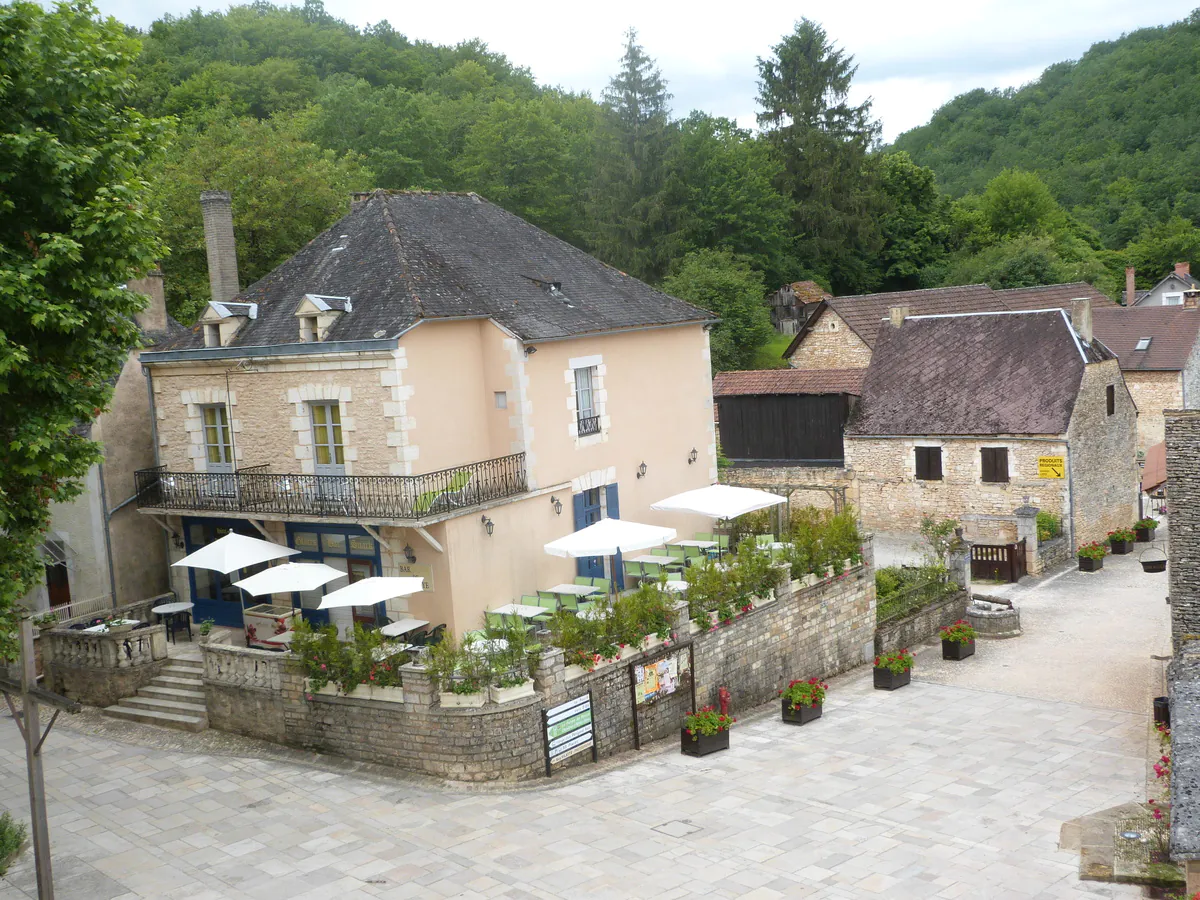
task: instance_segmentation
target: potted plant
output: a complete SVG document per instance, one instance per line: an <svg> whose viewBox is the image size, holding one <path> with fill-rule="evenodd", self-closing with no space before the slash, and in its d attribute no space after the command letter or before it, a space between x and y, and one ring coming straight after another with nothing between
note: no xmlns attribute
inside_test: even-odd
<svg viewBox="0 0 1200 900"><path fill-rule="evenodd" d="M686 755L703 756L713 752L729 749L729 729L736 719L716 711L713 706L707 706L697 712L688 714L681 729L681 752Z"/></svg>
<svg viewBox="0 0 1200 900"><path fill-rule="evenodd" d="M215 620L211 618L207 618L199 621L198 626L199 637L198 641L201 645L209 643L212 630L215 624Z"/></svg>
<svg viewBox="0 0 1200 900"><path fill-rule="evenodd" d="M1080 571L1091 572L1097 571L1103 568L1104 558L1107 552L1105 544L1095 541L1082 545L1077 549L1078 567Z"/></svg>
<svg viewBox="0 0 1200 900"><path fill-rule="evenodd" d="M1139 520L1134 525L1135 540L1138 542L1149 542L1155 539L1156 528L1158 523L1156 519L1147 517Z"/></svg>
<svg viewBox="0 0 1200 900"><path fill-rule="evenodd" d="M499 704L509 702L534 695L533 681L519 672L511 672L495 679L494 683L489 688L489 692L492 702Z"/></svg>
<svg viewBox="0 0 1200 900"><path fill-rule="evenodd" d="M911 679L911 670L914 664L913 656L906 648L881 654L875 658L873 674L873 681L875 689L894 690L909 684Z"/></svg>
<svg viewBox="0 0 1200 900"><path fill-rule="evenodd" d="M104 624L108 633L117 634L127 633L131 631L135 622L110 614L104 618Z"/></svg>
<svg viewBox="0 0 1200 900"><path fill-rule="evenodd" d="M32 618L32 623L41 631L49 630L58 624L58 618L56 612L51 611Z"/></svg>
<svg viewBox="0 0 1200 900"><path fill-rule="evenodd" d="M792 680L787 687L779 692L782 703L782 720L787 723L803 725L821 717L823 703L828 685L814 676L806 681L800 680Z"/></svg>
<svg viewBox="0 0 1200 900"><path fill-rule="evenodd" d="M942 650L942 659L947 660L962 660L974 654L977 631L965 620L960 619L952 625L942 627L940 631Z"/></svg>
<svg viewBox="0 0 1200 900"><path fill-rule="evenodd" d="M1122 555L1130 553L1132 551L1135 538L1135 531L1130 528L1120 528L1108 533L1108 541L1114 555Z"/></svg>

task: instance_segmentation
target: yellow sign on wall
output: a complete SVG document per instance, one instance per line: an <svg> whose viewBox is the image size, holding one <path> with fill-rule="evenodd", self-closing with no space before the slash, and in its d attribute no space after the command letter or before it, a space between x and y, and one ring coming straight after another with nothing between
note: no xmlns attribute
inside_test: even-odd
<svg viewBox="0 0 1200 900"><path fill-rule="evenodd" d="M1038 478L1046 478L1061 479L1065 477L1065 458L1060 456L1043 456L1038 458Z"/></svg>

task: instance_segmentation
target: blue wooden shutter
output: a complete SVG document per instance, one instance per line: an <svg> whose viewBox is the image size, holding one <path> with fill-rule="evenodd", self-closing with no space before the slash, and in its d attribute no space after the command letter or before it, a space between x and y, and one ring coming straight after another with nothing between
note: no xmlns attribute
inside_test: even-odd
<svg viewBox="0 0 1200 900"><path fill-rule="evenodd" d="M574 531L578 531L586 527L585 516L585 493L581 492L573 495L572 501L573 503ZM577 575L584 576L588 574L590 564L590 560L583 558L578 558L576 562L577 570Z"/></svg>
<svg viewBox="0 0 1200 900"><path fill-rule="evenodd" d="M606 509L607 517L615 519L619 518L618 484L614 483L605 486L606 498ZM622 554L618 552L613 559L613 573L614 581L617 591L624 591L623 564Z"/></svg>

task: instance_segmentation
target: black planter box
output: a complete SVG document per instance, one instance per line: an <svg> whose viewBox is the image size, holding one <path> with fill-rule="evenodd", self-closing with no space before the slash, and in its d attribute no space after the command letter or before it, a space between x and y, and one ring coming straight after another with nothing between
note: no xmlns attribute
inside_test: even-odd
<svg viewBox="0 0 1200 900"><path fill-rule="evenodd" d="M894 690L909 684L911 680L911 668L899 674L895 674L886 668L876 666L873 670L873 681L875 689L888 690Z"/></svg>
<svg viewBox="0 0 1200 900"><path fill-rule="evenodd" d="M975 654L975 641L960 642L941 640L943 660L953 660L960 661Z"/></svg>
<svg viewBox="0 0 1200 900"><path fill-rule="evenodd" d="M1111 552L1115 555L1124 555L1132 552L1133 548L1133 541L1122 541L1110 540Z"/></svg>
<svg viewBox="0 0 1200 900"><path fill-rule="evenodd" d="M1078 565L1079 571L1094 572L1103 568L1103 558L1078 557Z"/></svg>
<svg viewBox="0 0 1200 900"><path fill-rule="evenodd" d="M800 725L804 725L821 717L822 713L822 704L818 703L810 707L802 706L798 709L793 709L790 701L782 699L782 720L787 723Z"/></svg>
<svg viewBox="0 0 1200 900"><path fill-rule="evenodd" d="M1156 528L1135 528L1135 538L1137 542L1145 543L1155 540Z"/></svg>
<svg viewBox="0 0 1200 900"><path fill-rule="evenodd" d="M724 730L712 735L689 735L685 728L681 728L681 752L686 755L701 756L729 748L729 730Z"/></svg>
<svg viewBox="0 0 1200 900"><path fill-rule="evenodd" d="M1169 698L1165 696L1153 698L1153 717L1156 724L1162 724L1169 728L1171 723L1170 714Z"/></svg>

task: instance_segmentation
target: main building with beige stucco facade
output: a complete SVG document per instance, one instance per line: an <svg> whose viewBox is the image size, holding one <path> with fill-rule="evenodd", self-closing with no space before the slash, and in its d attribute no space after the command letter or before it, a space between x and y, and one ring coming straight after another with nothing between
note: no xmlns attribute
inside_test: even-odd
<svg viewBox="0 0 1200 900"><path fill-rule="evenodd" d="M410 615L460 632L480 626L482 612L583 574L605 575L606 560L565 560L544 554L542 545L605 515L699 530L710 521L650 511L652 501L716 480L716 464L707 327L712 315L650 288L473 195L379 192L358 197L352 212L267 276L236 296L216 296L192 333L142 356L152 381L159 468L140 474L140 511L161 518L177 535L177 556L196 549L229 530L268 537L358 578L373 575L420 575L427 590L389 604L386 616ZM176 570L176 590L196 602L196 616L240 624L240 597L227 578L197 570ZM320 592L274 598L320 622ZM379 609L330 610L333 622L378 621Z"/></svg>

